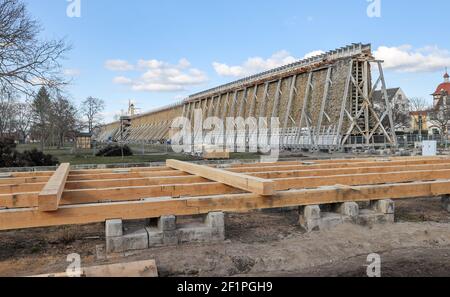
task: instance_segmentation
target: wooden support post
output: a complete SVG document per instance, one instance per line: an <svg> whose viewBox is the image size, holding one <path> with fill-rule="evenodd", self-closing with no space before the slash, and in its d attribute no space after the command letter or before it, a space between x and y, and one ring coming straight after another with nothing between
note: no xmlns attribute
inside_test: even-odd
<svg viewBox="0 0 450 297"><path fill-rule="evenodd" d="M268 180L245 175L243 174L230 172L214 168L173 160L167 160L167 166L176 169L211 180L230 186L256 194L266 196L272 196L275 192L275 184L272 180Z"/></svg>
<svg viewBox="0 0 450 297"><path fill-rule="evenodd" d="M70 163L62 163L59 167L54 174L50 179L44 188L39 194L38 199L39 210L43 212L54 211L58 210L59 204L64 190L65 184L69 174L70 168Z"/></svg>

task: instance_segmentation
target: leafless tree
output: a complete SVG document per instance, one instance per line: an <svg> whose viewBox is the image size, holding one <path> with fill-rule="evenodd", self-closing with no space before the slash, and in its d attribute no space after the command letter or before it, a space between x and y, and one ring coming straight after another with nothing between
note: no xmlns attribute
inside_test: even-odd
<svg viewBox="0 0 450 297"><path fill-rule="evenodd" d="M87 122L87 126L89 133L92 133L93 131L96 127L97 126L101 124L101 114L105 108L105 104L103 100L98 98L90 97L88 97L84 102L83 100L82 105L81 110L84 117L86 118Z"/></svg>
<svg viewBox="0 0 450 297"><path fill-rule="evenodd" d="M31 17L28 13L25 4L20 0L0 0L0 86L9 86L27 94L31 94L35 86L58 87L67 83L62 79L60 62L64 55L70 48L64 40L56 40L44 41L40 40L38 36L42 29L38 22Z"/></svg>
<svg viewBox="0 0 450 297"><path fill-rule="evenodd" d="M428 110L429 109L429 105L427 101L424 98L420 97L413 97L409 99L411 111L415 112L419 112Z"/></svg>
<svg viewBox="0 0 450 297"><path fill-rule="evenodd" d="M16 109L15 106L17 102L16 98L16 94L14 90L10 88L4 87L0 89L0 138L3 138L7 133L9 137L13 131L14 121Z"/></svg>
<svg viewBox="0 0 450 297"><path fill-rule="evenodd" d="M27 103L17 103L15 107L16 107L15 118L15 128L19 138L20 143L24 143L28 137L32 122L32 110L30 104L26 102Z"/></svg>
<svg viewBox="0 0 450 297"><path fill-rule="evenodd" d="M430 120L432 124L436 126L440 129L442 138L443 136L446 139L448 139L449 133L450 115L450 100L448 94L443 90L442 97L442 101L438 105L433 107L429 112Z"/></svg>
<svg viewBox="0 0 450 297"><path fill-rule="evenodd" d="M57 140L56 146L59 148L63 147L65 143L65 138L69 136L69 133L73 135L76 131L78 126L78 119L77 115L78 111L72 102L62 96L63 95L58 94L55 100L52 101L50 118L53 126L53 133Z"/></svg>

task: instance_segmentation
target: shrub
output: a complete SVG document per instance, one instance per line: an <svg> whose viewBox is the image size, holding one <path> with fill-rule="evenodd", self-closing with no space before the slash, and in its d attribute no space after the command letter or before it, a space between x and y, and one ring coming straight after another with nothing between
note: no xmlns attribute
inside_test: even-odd
<svg viewBox="0 0 450 297"><path fill-rule="evenodd" d="M21 153L16 150L16 145L12 139L0 139L0 168L17 167L29 167L50 166L54 166L58 164L58 160L51 155L45 154L35 149Z"/></svg>
<svg viewBox="0 0 450 297"><path fill-rule="evenodd" d="M118 145L110 145L100 150L96 155L96 156L101 157L107 157L126 156L131 156L133 155L132 151L129 146L125 145L123 147Z"/></svg>
<svg viewBox="0 0 450 297"><path fill-rule="evenodd" d="M50 166L54 166L58 164L58 160L53 156L49 154L44 154L44 153L37 150L38 149L34 149L30 151L25 151L22 153L16 153L17 155L16 159L19 164L19 165L15 167L29 167Z"/></svg>

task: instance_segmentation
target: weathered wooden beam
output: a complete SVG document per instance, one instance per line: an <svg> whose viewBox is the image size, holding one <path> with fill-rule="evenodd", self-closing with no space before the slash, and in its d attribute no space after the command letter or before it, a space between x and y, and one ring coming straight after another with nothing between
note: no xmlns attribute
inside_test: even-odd
<svg viewBox="0 0 450 297"><path fill-rule="evenodd" d="M405 184L393 184L374 186L348 187L339 187L311 190L301 190L280 192L270 196L264 196L253 194L242 194L195 198L172 199L164 198L153 200L149 199L142 201L63 206L56 213L40 212L35 208L15 210L0 210L0 230L7 230L38 227L44 227L64 225L76 225L103 222L111 218L120 218L124 220L131 220L155 218L165 215L192 215L205 214L216 211L235 212L247 212L251 210L323 204L329 204L345 202L359 202L386 199L398 199L440 196L450 194L450 180L443 181L423 182Z"/></svg>
<svg viewBox="0 0 450 297"><path fill-rule="evenodd" d="M158 272L155 260L148 260L144 261L126 263L122 263L89 267L81 269L81 273L80 277L114 277L112 278L121 277L158 277ZM64 278L70 276L65 272L63 273L46 274L34 276L31 277L38 278Z"/></svg>
<svg viewBox="0 0 450 297"><path fill-rule="evenodd" d="M57 210L64 190L66 181L69 174L70 168L70 163L62 163L39 194L38 198L38 202L39 210L43 212L51 212Z"/></svg>
<svg viewBox="0 0 450 297"><path fill-rule="evenodd" d="M273 181L250 176L226 171L215 168L208 167L175 160L167 160L167 166L185 172L222 183L242 190L261 195L268 196L273 195L275 186ZM200 191L198 195L202 195Z"/></svg>

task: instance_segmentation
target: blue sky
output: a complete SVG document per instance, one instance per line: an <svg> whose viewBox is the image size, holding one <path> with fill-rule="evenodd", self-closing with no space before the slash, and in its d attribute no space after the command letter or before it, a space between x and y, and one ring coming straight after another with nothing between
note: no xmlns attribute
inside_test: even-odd
<svg viewBox="0 0 450 297"><path fill-rule="evenodd" d="M106 103L105 121L109 121L122 109L127 109L127 103L131 98L142 111L173 103L192 93L240 78L245 75L300 58L312 52L329 50L355 42L371 43L379 58L386 59L386 79L389 87L401 86L409 97L418 96L427 99L441 81L445 66L450 66L450 39L448 35L450 2L446 0L421 1L399 0L381 0L381 18L369 18L366 9L370 3L366 0L281 0L277 1L251 0L208 0L166 0L162 1L142 0L121 1L113 0L81 0L81 18L69 18L65 12L70 3L66 0L26 0L30 13L39 20L44 28L43 38L65 37L74 47L64 62L64 69L74 82L66 89L77 104L89 95L104 99Z"/></svg>

